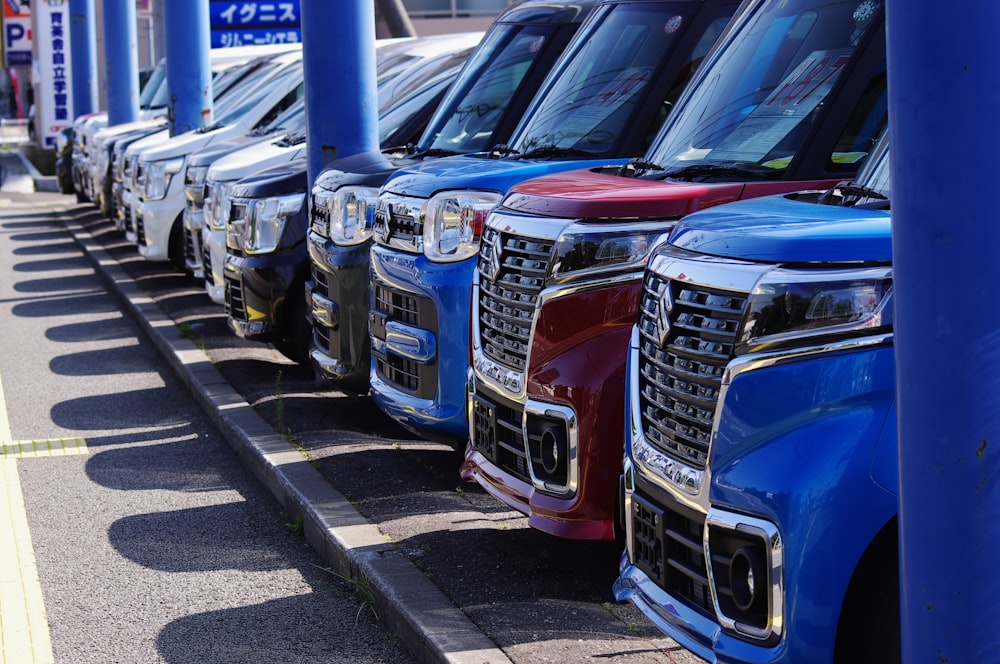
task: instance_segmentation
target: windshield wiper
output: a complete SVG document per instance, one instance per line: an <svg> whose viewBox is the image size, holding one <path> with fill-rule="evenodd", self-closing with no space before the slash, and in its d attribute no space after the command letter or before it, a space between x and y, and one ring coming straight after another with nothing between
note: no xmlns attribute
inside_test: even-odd
<svg viewBox="0 0 1000 664"><path fill-rule="evenodd" d="M288 147L300 144L306 140L306 131L305 129L287 134L274 142L274 144L280 147Z"/></svg>
<svg viewBox="0 0 1000 664"><path fill-rule="evenodd" d="M625 177L636 177L650 171L664 171L665 168L655 163L639 158L634 158L626 164L622 165L619 169L618 175Z"/></svg>
<svg viewBox="0 0 1000 664"><path fill-rule="evenodd" d="M510 150L515 154L514 159L541 159L555 157L598 157L598 154L590 151L574 148L551 145L549 146L543 146L519 153L515 150Z"/></svg>
<svg viewBox="0 0 1000 664"><path fill-rule="evenodd" d="M412 151L413 154L418 154L422 157L444 157L461 155L465 153L459 151L437 148L430 148L421 152L416 150Z"/></svg>
<svg viewBox="0 0 1000 664"><path fill-rule="evenodd" d="M197 129L196 131L199 133L207 133L215 130L225 126L223 122L219 121L211 125Z"/></svg>
<svg viewBox="0 0 1000 664"><path fill-rule="evenodd" d="M861 200L867 199L879 202L869 206L881 209L888 207L889 198L881 192L862 185L844 182L829 189L820 196L818 200L820 203L832 205L854 206ZM848 202L849 198L854 200Z"/></svg>
<svg viewBox="0 0 1000 664"><path fill-rule="evenodd" d="M730 165L725 166L714 164L693 164L670 172L656 175L661 178L692 180L699 178L730 178L753 179L769 179L780 172L780 170L770 169L764 170L754 169L742 166Z"/></svg>

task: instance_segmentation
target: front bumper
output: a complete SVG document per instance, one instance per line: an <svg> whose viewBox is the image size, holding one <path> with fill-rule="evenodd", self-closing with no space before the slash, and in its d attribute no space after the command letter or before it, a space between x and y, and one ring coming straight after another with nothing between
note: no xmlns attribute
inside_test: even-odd
<svg viewBox="0 0 1000 664"><path fill-rule="evenodd" d="M341 247L330 240L310 231L307 242L312 278L306 285L306 303L313 329L313 348L311 358L318 377L326 383L359 393L368 391L371 357L368 330L370 281L369 258L372 242L350 247Z"/></svg>
<svg viewBox="0 0 1000 664"><path fill-rule="evenodd" d="M170 259L169 252L170 248L169 243L170 235L175 223L179 223L184 207L182 201L177 201L175 196L168 196L163 199L155 201L140 200L135 210L136 234L136 242L140 255L150 261L166 261Z"/></svg>
<svg viewBox="0 0 1000 664"><path fill-rule="evenodd" d="M183 225L185 241L184 245L185 257L184 255L185 268L194 279L203 280L205 274L202 256L203 252L202 241L202 230L204 226L204 211L200 209L196 211L186 206L183 213Z"/></svg>
<svg viewBox="0 0 1000 664"><path fill-rule="evenodd" d="M618 479L616 469L589 464L579 455L580 445L579 417L570 405L530 399L524 405L502 397L481 385L470 371L468 410L470 440L461 471L462 479L476 482L498 500L529 516L529 526L558 537L581 540L610 540L615 538L615 510ZM600 480L604 474L609 480L605 488Z"/></svg>
<svg viewBox="0 0 1000 664"><path fill-rule="evenodd" d="M238 337L254 341L267 342L283 339L291 322L286 314L286 300L297 278L301 281L307 269L307 256L305 246L301 245L289 253L254 256L227 254L223 266L224 289L224 301L229 325Z"/></svg>
<svg viewBox="0 0 1000 664"><path fill-rule="evenodd" d="M371 251L371 299L370 331L372 343L371 393L378 406L392 418L419 435L463 448L469 436L465 405L466 379L469 363L469 335L471 282L476 263L475 257L454 263L435 263L422 256L374 245Z"/></svg>
<svg viewBox="0 0 1000 664"><path fill-rule="evenodd" d="M204 286L206 293L213 302L221 305L225 305L224 280L224 268L226 257L225 230L215 230L206 225L202 229L201 237Z"/></svg>

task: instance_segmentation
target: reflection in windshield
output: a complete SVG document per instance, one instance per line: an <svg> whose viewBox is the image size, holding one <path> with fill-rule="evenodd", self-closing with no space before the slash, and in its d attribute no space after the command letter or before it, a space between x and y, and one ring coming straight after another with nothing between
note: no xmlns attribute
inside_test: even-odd
<svg viewBox="0 0 1000 664"><path fill-rule="evenodd" d="M616 147L618 138L634 119L638 108L653 101L647 98L656 84L659 72L682 37L694 11L692 3L653 3L611 6L593 20L600 28L592 31L589 39L578 41L575 49L561 60L566 65L551 76L552 86L536 97L536 101L515 133L510 146L522 154L529 154L539 148L573 150L595 155L608 154ZM723 7L715 21L710 23L676 80L670 82L664 99L660 99L661 113L655 118L650 137L663 121L690 75L726 26L733 7Z"/></svg>
<svg viewBox="0 0 1000 664"><path fill-rule="evenodd" d="M811 0L790 0L768 3L741 31L741 41L727 43L710 65L699 74L699 80L645 157L671 172L695 163L734 165L760 165L783 172L801 146L821 110L824 101L849 63L857 46L869 28L880 24L878 17L882 3L871 0L833 0L823 5ZM855 164L868 154L862 150L833 156L831 161ZM880 122L873 122L866 139L868 148L881 129Z"/></svg>
<svg viewBox="0 0 1000 664"><path fill-rule="evenodd" d="M444 150L449 152L468 153L490 149L493 133L526 76L540 55L545 52L546 43L554 30L554 25L503 25L491 30L467 64L467 73L479 74L462 77L467 82L464 88L450 91L448 98L432 119L419 144L423 149Z"/></svg>

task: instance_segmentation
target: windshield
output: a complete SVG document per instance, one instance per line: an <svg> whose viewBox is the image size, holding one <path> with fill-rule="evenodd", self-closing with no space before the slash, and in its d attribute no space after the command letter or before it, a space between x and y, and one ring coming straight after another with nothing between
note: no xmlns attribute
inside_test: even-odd
<svg viewBox="0 0 1000 664"><path fill-rule="evenodd" d="M243 73L242 76L233 81L222 91L217 90L213 84L213 94L214 106L213 113L214 117L220 117L226 113L242 99L241 92L245 93L257 86L264 80L273 75L279 69L280 64L272 61L249 63L239 67L250 69L250 73Z"/></svg>
<svg viewBox="0 0 1000 664"><path fill-rule="evenodd" d="M222 108L217 114L218 120L216 126L225 126L238 122L240 118L255 107L271 94L275 89L284 88L288 80L295 77L302 78L303 73L301 60L289 65L286 65L284 69L243 94L241 92L246 91L248 87L240 85L238 90L234 90L234 94L225 97L236 97L231 104L221 103Z"/></svg>
<svg viewBox="0 0 1000 664"><path fill-rule="evenodd" d="M511 147L522 154L541 148L579 150L594 154L609 154L616 146L620 135L629 129L638 109L647 104L660 104L660 112L652 120L642 150L646 148L692 73L727 25L736 4L720 6L718 14L699 37L691 54L674 79L654 90L661 69L671 60L670 55L686 35L696 4L687 2L614 4L601 9L588 25L588 39L578 38L548 80L551 84L539 93L511 140ZM654 100L649 97L655 92L660 95Z"/></svg>
<svg viewBox="0 0 1000 664"><path fill-rule="evenodd" d="M421 59L418 63L409 68L401 75L378 84L378 107L380 114L390 107L411 96L434 81L444 79L451 81L469 57L475 47L468 47Z"/></svg>
<svg viewBox="0 0 1000 664"><path fill-rule="evenodd" d="M713 54L711 62L698 74L698 78L647 154L645 161L671 171L700 165L751 168L779 176L802 147L825 102L868 30L879 25L882 3L874 0L770 0L757 9ZM843 145L829 160L855 169L884 126L885 68L870 84L861 107L849 123L857 134L843 139Z"/></svg>
<svg viewBox="0 0 1000 664"><path fill-rule="evenodd" d="M271 121L260 128L256 133L266 134L279 132L283 134L295 131L305 127L305 98L301 97L288 108Z"/></svg>
<svg viewBox="0 0 1000 664"><path fill-rule="evenodd" d="M468 153L487 150L491 147L493 133L511 101L516 98L519 88L534 64L545 51L546 42L551 38L557 25L522 25L498 24L488 32L480 46L469 60L457 86L450 90L447 99L437 111L419 142L421 149L430 149L458 153Z"/></svg>
<svg viewBox="0 0 1000 664"><path fill-rule="evenodd" d="M165 106L166 102L166 93L164 92L163 97L164 103L159 106L154 105L153 102L157 98L157 94L161 85L165 88L166 84L166 60L161 60L153 70L142 89L139 98L139 106L144 109L155 108Z"/></svg>

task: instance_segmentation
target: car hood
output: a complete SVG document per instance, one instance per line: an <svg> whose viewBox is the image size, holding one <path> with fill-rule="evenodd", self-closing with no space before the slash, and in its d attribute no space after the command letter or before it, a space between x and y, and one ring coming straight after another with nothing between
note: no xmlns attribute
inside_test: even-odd
<svg viewBox="0 0 1000 664"><path fill-rule="evenodd" d="M196 151L188 157L187 162L188 166L209 166L219 159L244 148L264 142L274 137L268 136L239 135L222 141L218 141Z"/></svg>
<svg viewBox="0 0 1000 664"><path fill-rule="evenodd" d="M151 147L143 149L140 157L144 161L156 161L186 156L209 145L241 135L246 132L240 126L235 124L222 126L207 131L195 130L176 135Z"/></svg>
<svg viewBox="0 0 1000 664"><path fill-rule="evenodd" d="M393 158L380 151L371 151L338 159L325 166L316 179L315 186L332 191L336 190L345 185L357 185L379 187L385 182L387 178L400 168L409 167L419 163L420 159L408 158Z"/></svg>
<svg viewBox="0 0 1000 664"><path fill-rule="evenodd" d="M504 193L514 185L525 180L549 174L578 169L627 163L627 159L571 160L541 160L491 159L484 156L460 156L427 160L398 170L386 182L384 189L400 195L428 198L439 191L461 189L492 190Z"/></svg>
<svg viewBox="0 0 1000 664"><path fill-rule="evenodd" d="M652 219L678 219L695 211L738 200L832 185L830 181L795 181L775 180L747 182L737 181L697 182L629 177L618 175L618 168L592 168L537 178L520 183L512 189L504 201L504 207L524 214L570 219L583 218L617 220Z"/></svg>
<svg viewBox="0 0 1000 664"><path fill-rule="evenodd" d="M890 213L886 210L864 209L817 203L815 192L782 196L772 196L734 203L691 215L680 222L670 236L670 244L697 253L730 258L772 263L889 263L891 259Z"/></svg>
<svg viewBox="0 0 1000 664"><path fill-rule="evenodd" d="M214 162L209 169L207 178L214 181L235 181L259 171L297 159L306 155L306 143L289 146L278 144L273 141L267 141L246 147L231 153Z"/></svg>
<svg viewBox="0 0 1000 664"><path fill-rule="evenodd" d="M307 159L301 158L287 163L260 171L239 180L234 186L231 193L233 197L248 198L262 198L302 192L306 191L308 186Z"/></svg>

